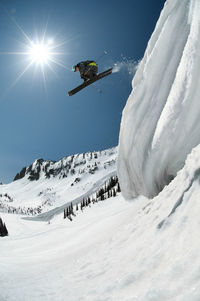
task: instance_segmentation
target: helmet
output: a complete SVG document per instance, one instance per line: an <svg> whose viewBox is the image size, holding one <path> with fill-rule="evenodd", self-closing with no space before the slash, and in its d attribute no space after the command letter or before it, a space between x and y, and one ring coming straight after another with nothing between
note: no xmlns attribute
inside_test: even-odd
<svg viewBox="0 0 200 301"><path fill-rule="evenodd" d="M76 66L73 66L72 69L73 72L77 71L76 70Z"/></svg>

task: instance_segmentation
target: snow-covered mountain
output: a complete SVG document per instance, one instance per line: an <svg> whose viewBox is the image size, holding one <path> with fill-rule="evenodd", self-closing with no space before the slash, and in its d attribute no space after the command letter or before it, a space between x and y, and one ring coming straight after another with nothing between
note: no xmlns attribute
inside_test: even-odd
<svg viewBox="0 0 200 301"><path fill-rule="evenodd" d="M173 181L154 199L139 196L134 202L127 202L120 194L115 198L110 198L104 202L100 202L83 211L79 210L75 219L71 222L67 219L63 219L63 214L54 216L50 224L39 221L24 220L17 214L0 213L7 226L9 233L9 237L0 237L0 301L55 301L80 301L107 301L199 301L200 291L200 259L199 255L200 249L199 233L200 223L199 215L200 207L200 188L199 184L200 168L200 147L198 146L187 159L186 164Z"/></svg>
<svg viewBox="0 0 200 301"><path fill-rule="evenodd" d="M116 167L117 147L106 150L81 154L78 154L66 157L57 162L40 159L35 160L35 162L28 167L24 167L15 177L12 183L4 185L0 185L0 212L18 213L27 215L36 215L40 213L48 211L60 206L64 206L68 203L72 202L77 203L82 200L82 198L96 192L112 175L116 175Z"/></svg>
<svg viewBox="0 0 200 301"><path fill-rule="evenodd" d="M200 8L200 0L167 0L148 45L143 59L140 64L132 83L133 89L124 109L121 125L119 144L119 161L118 173L120 180L122 192L125 197L130 199L141 194L150 197L157 195L176 175L183 166L187 155L191 152L192 148L200 143L200 120L199 116L200 110L200 79L199 75L200 53L200 20L199 16Z"/></svg>
<svg viewBox="0 0 200 301"><path fill-rule="evenodd" d="M77 155L63 159L57 162L38 160L20 172L12 183L0 186L0 196L3 207L0 215L8 230L10 236L0 237L0 301L167 301L200 301L200 241L199 237L200 223L200 147L199 140L200 134L198 114L200 110L198 101L200 94L198 83L200 48L198 41L200 29L200 0L167 0L161 15L133 81L133 90L124 109L121 127L118 163L118 173L124 196L133 202L127 202L119 192L116 197L109 197L106 201L94 203L91 207L76 211L76 217L71 221L63 218L63 207L70 202L79 203L84 196L89 196L102 186L109 177L116 174L116 164L117 148L100 152ZM42 206L43 213L24 219L21 214L8 214L5 205Z"/></svg>

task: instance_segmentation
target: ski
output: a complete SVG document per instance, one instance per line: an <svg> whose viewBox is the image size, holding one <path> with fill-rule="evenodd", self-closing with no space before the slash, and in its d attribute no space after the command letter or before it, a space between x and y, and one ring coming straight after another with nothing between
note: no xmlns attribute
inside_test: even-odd
<svg viewBox="0 0 200 301"><path fill-rule="evenodd" d="M70 91L68 91L68 95L71 96L75 94L84 88L88 86L98 80L102 78L111 74L112 72L112 68L111 68L107 70L94 76L94 78L86 81L72 90Z"/></svg>

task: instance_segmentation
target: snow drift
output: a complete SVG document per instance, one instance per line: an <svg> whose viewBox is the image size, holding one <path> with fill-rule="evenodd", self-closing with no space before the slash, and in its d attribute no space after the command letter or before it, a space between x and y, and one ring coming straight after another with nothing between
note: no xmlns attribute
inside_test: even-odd
<svg viewBox="0 0 200 301"><path fill-rule="evenodd" d="M157 23L155 30L148 44L144 57L139 66L132 83L133 89L131 94L124 109L121 124L119 143L118 172L121 187L123 195L128 199L133 198L140 194L150 197L157 195L163 188L167 184L175 177L177 173L183 166L187 155L194 147L200 143L200 120L199 116L200 110L200 20L199 16L200 8L200 0L168 0L165 4L164 8Z"/></svg>
<svg viewBox="0 0 200 301"><path fill-rule="evenodd" d="M21 219L19 215L14 214L0 213L8 228L9 236L0 239L0 301L7 301L69 301L182 301L199 301L200 291L200 240L199 233L200 221L199 217L200 205L200 181L200 146L197 146L188 157L184 167L170 184L164 188L158 196L151 200L145 197L139 197L136 202L126 202L120 194L115 198L110 198L104 202L99 202L83 211L79 210L73 222L63 218L63 214L55 216L50 223L38 222Z"/></svg>
<svg viewBox="0 0 200 301"><path fill-rule="evenodd" d="M65 300L78 301L200 301L200 240L199 235L200 221L199 217L200 205L200 133L198 117L199 107L198 100L199 90L198 81L199 47L196 42L199 37L199 25L198 16L200 1L169 0L166 4L133 82L133 91L124 110L120 135L118 170L124 195L129 198L141 193L150 196L155 195L164 188L153 200L140 195L135 202L126 202L120 194L115 198L110 198L104 202L99 202L89 208L78 211L73 222L63 218L63 212L53 216L50 222L45 222L21 219L20 215L1 212L2 217L8 228L9 236L1 238L0 257L0 300L5 301L61 301ZM27 206L49 200L53 196L57 202L50 204L53 208L83 194L90 195L92 189L100 186L103 180L116 171L115 161L117 148L105 152L73 156L56 162L37 160L30 166L22 170L17 176L17 181L7 185L1 185L0 190L2 204L10 203L16 206L20 203ZM81 181L76 181L77 175ZM164 185L170 181L169 186Z"/></svg>

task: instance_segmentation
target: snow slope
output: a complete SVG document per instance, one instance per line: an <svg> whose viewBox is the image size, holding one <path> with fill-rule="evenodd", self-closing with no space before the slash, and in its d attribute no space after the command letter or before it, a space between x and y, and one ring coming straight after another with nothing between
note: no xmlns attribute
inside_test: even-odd
<svg viewBox="0 0 200 301"><path fill-rule="evenodd" d="M40 205L45 194L53 191L58 207L58 212L55 203L48 207L44 207L43 219L36 221L22 219L20 215L0 212L9 232L9 236L0 238L0 301L158 301L200 301L200 240L199 236L200 222L200 156L198 111L200 106L197 101L199 93L198 80L198 57L199 47L196 42L199 37L199 0L168 0L165 6L133 82L134 90L129 99L123 114L120 136L120 150L118 168L123 194L127 198L134 198L134 202L126 202L122 195L93 204L82 211L78 211L72 222L68 219L63 219L63 213L59 211L65 203L68 189L70 201L78 202L80 196L89 194L102 184L103 180L115 171L115 153L105 156L95 173L91 174L87 168L83 173L80 181L74 181L78 175L68 174L68 164L64 165L61 172L57 173L61 165L61 161L50 171L45 162L36 161L32 166L21 173L22 178L8 185L0 186L1 202L33 206L35 200ZM157 195L151 199L144 196L136 196L141 193L150 197ZM186 154L191 151L185 162ZM104 169L104 161L108 167Z"/></svg>
<svg viewBox="0 0 200 301"><path fill-rule="evenodd" d="M175 177L177 173L183 166L187 155L191 152L192 148L200 143L200 120L199 116L200 110L200 43L200 20L199 16L200 8L200 0L168 0L166 2L155 29L149 42L143 59L138 68L132 83L133 89L124 109L121 125L119 143L118 173L123 195L128 199L133 198L140 194L148 197L152 197L158 194L163 188L167 184Z"/></svg>
<svg viewBox="0 0 200 301"><path fill-rule="evenodd" d="M84 197L96 192L110 176L116 174L116 167L117 147L113 147L113 148L101 151L78 154L66 157L56 162L50 161L46 161L42 159L35 160L33 164L28 167L22 169L22 171L16 175L15 179L18 179L9 184L0 185L0 212L18 213L27 215L36 215L51 210L51 213L45 216L45 220L50 218L57 212L63 212L63 208L70 202L78 203Z"/></svg>
<svg viewBox="0 0 200 301"><path fill-rule="evenodd" d="M199 217L200 207L200 145L192 151L184 167L170 184L154 199L139 197L133 202L126 202L121 195L96 204L79 213L72 223L68 219L64 220L62 215L57 215L50 223L38 222L23 220L17 215L3 213L2 217L6 224L10 235L0 239L0 301L128 301L199 301L200 295L200 242L199 235L200 221Z"/></svg>

